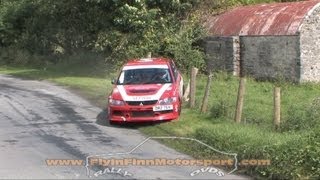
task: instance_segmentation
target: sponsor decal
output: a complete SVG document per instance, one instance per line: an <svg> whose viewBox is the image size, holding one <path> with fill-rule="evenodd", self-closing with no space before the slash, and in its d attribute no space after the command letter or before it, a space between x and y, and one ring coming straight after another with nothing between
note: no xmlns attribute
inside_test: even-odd
<svg viewBox="0 0 320 180"><path fill-rule="evenodd" d="M118 85L117 88L119 91L124 101L138 101L155 100L159 100L163 94L171 85L171 83L169 83L162 85L162 86L155 95L141 96L129 96L126 92L124 85Z"/></svg>

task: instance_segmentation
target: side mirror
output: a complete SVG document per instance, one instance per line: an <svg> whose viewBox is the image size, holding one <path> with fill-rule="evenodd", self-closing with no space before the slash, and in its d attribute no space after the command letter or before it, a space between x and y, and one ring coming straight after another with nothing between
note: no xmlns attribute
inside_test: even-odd
<svg viewBox="0 0 320 180"><path fill-rule="evenodd" d="M116 84L116 79L112 79L111 82L111 84Z"/></svg>

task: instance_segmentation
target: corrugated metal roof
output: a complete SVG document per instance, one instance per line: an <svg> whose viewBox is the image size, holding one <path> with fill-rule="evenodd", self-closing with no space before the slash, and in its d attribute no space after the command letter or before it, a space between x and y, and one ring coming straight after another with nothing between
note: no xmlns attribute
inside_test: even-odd
<svg viewBox="0 0 320 180"><path fill-rule="evenodd" d="M299 30L299 28L304 18L317 4L320 5L320 0L310 0L308 1L304 1L287 3L283 3L261 4L249 6L239 7L211 19L209 19L208 25L210 34L214 35L223 36L250 35L295 35Z"/></svg>

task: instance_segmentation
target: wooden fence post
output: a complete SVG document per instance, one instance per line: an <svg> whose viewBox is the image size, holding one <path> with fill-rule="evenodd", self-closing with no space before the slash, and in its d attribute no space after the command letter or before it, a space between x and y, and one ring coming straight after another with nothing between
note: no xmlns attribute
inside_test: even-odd
<svg viewBox="0 0 320 180"><path fill-rule="evenodd" d="M241 122L241 118L243 109L244 98L245 90L245 85L246 79L243 77L240 78L238 93L236 109L235 116L235 122L239 123Z"/></svg>
<svg viewBox="0 0 320 180"><path fill-rule="evenodd" d="M208 100L211 86L212 78L212 74L211 72L208 76L207 84L206 87L205 92L202 103L201 112L205 113L207 110L208 104Z"/></svg>
<svg viewBox="0 0 320 180"><path fill-rule="evenodd" d="M188 99L190 92L190 80L189 78L188 83L183 96L184 101L187 101L185 102L189 101L189 97Z"/></svg>
<svg viewBox="0 0 320 180"><path fill-rule="evenodd" d="M195 103L196 87L196 76L198 72L198 69L194 67L193 66L191 70L190 85L190 108L194 108L195 107Z"/></svg>
<svg viewBox="0 0 320 180"><path fill-rule="evenodd" d="M280 128L281 112L281 91L280 87L275 87L274 90L274 125L276 130L278 130Z"/></svg>

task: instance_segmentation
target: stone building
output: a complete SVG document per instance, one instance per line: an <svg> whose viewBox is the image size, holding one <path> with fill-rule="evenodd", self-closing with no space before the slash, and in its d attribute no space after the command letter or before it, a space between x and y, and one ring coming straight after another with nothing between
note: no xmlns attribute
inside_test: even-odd
<svg viewBox="0 0 320 180"><path fill-rule="evenodd" d="M236 8L218 16L213 17L208 19L207 26L211 35L205 39L204 47L207 55L208 70L223 70L234 73L234 75L248 75L260 79L284 78L296 82L304 82L308 81L315 82L320 82L320 0L310 0L297 2L283 3L261 4Z"/></svg>

